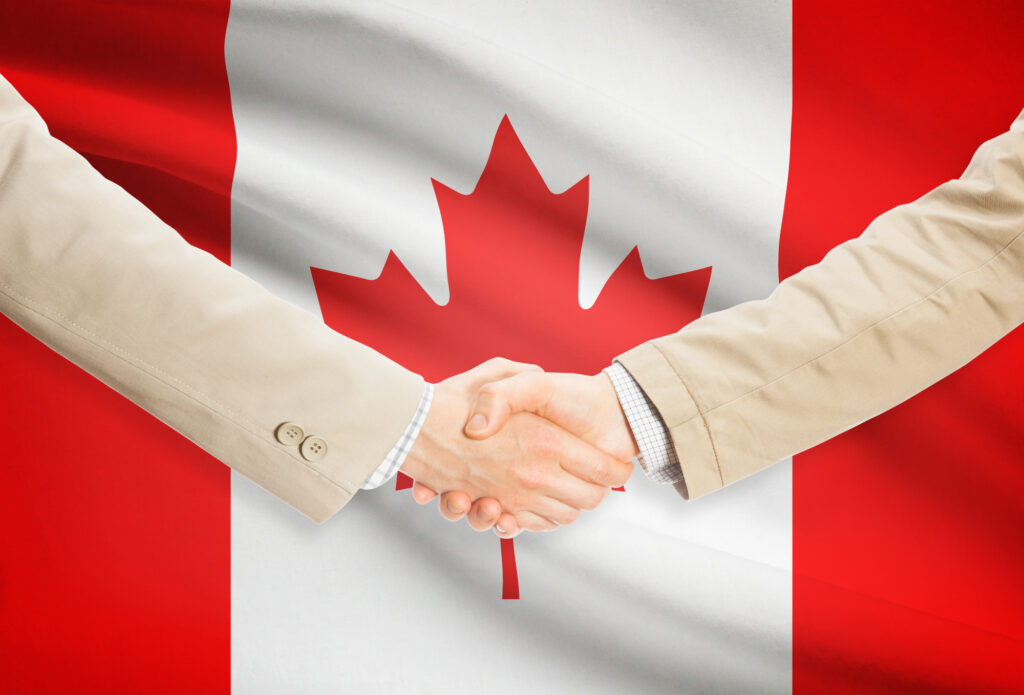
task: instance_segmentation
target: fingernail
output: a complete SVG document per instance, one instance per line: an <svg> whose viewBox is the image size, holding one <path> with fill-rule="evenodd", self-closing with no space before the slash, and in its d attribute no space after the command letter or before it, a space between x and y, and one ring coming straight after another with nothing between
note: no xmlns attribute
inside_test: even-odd
<svg viewBox="0 0 1024 695"><path fill-rule="evenodd" d="M464 512L460 505L454 503L450 500L446 500L446 505L450 512L458 514Z"/></svg>
<svg viewBox="0 0 1024 695"><path fill-rule="evenodd" d="M487 425L487 419L485 415L481 413L474 414L467 425L467 430L478 431L485 429Z"/></svg>
<svg viewBox="0 0 1024 695"><path fill-rule="evenodd" d="M494 527L495 531L500 534L504 534L507 533L506 529L502 528L499 524L496 523Z"/></svg>

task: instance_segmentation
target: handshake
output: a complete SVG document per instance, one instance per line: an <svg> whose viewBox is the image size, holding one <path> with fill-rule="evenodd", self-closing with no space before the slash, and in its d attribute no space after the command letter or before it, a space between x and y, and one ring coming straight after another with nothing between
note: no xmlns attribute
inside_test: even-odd
<svg viewBox="0 0 1024 695"><path fill-rule="evenodd" d="M549 531L576 521L581 511L597 508L612 488L623 485L631 474L638 449L610 378L602 373L592 376L543 372L539 367L497 358L436 385L430 410L421 430L400 469L415 480L412 496L422 505L438 496L441 515L454 522L466 516L471 527L481 532L491 528L502 538L512 538L522 530Z"/></svg>

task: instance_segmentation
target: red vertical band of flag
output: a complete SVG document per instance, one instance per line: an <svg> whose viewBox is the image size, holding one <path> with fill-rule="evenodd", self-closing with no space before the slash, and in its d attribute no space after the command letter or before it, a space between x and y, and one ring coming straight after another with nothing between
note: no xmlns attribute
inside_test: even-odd
<svg viewBox="0 0 1024 695"><path fill-rule="evenodd" d="M1020 529L1024 527L1024 401L1018 367L1024 348L1024 332L1018 329L971 364L899 407L794 459L794 691L798 693L1020 693L1024 687L1024 558L1020 551ZM1024 106L1024 16L1019 2L892 2L826 3L798 0L794 3L793 112L791 164L780 255L781 277L821 259L829 248L861 233L875 216L961 174L978 144L1006 130Z"/></svg>
<svg viewBox="0 0 1024 695"><path fill-rule="evenodd" d="M0 612L0 693L230 693L230 506L228 469L143 411L0 317ZM189 240L226 261L230 247L230 192L235 156L235 140L224 57L228 2L34 3L0 0L0 71L42 115L53 134L84 154L102 173L124 187Z"/></svg>

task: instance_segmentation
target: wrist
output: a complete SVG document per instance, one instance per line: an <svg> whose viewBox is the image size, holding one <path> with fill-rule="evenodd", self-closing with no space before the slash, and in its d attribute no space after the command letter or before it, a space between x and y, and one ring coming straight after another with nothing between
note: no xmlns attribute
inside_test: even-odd
<svg viewBox="0 0 1024 695"><path fill-rule="evenodd" d="M460 459L459 454L454 447L455 433L452 423L465 421L467 407L451 391L444 383L434 385L433 402L417 438L402 463L400 470L414 480L437 492L443 492L453 488L452 464Z"/></svg>
<svg viewBox="0 0 1024 695"><path fill-rule="evenodd" d="M415 454L415 445L406 457L399 469L402 472L414 480L422 481L423 468Z"/></svg>

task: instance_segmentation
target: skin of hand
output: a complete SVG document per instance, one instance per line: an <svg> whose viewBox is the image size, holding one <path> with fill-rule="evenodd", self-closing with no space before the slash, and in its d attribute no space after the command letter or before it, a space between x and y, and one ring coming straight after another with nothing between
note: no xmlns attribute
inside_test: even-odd
<svg viewBox="0 0 1024 695"><path fill-rule="evenodd" d="M537 370L524 371L481 386L464 431L467 437L478 440L486 439L498 433L515 413L530 412L549 420L620 461L631 461L639 452L634 438L609 377L603 373L592 376L561 373L546 374ZM469 524L476 530L485 530L494 526L496 534L505 538L513 537L525 528L516 515L492 498L481 498L471 503L472 496L463 490L450 490L442 495L439 504L441 514L453 522L467 515ZM414 486L413 495L422 505L436 496L434 492L421 486ZM611 486L624 484L625 479Z"/></svg>
<svg viewBox="0 0 1024 695"><path fill-rule="evenodd" d="M487 498L482 511L494 511L494 505L515 517L519 528L535 531L551 530L575 521L583 510L593 509L607 496L610 487L618 485L629 476L632 466L585 442L544 418L529 412L505 413L498 427L488 428L485 435L470 437L463 433L473 405L486 390L486 384L538 372L536 367L496 359L437 384L427 418L401 469L417 481L418 491L462 491L474 499Z"/></svg>

